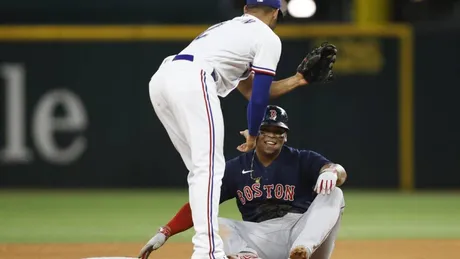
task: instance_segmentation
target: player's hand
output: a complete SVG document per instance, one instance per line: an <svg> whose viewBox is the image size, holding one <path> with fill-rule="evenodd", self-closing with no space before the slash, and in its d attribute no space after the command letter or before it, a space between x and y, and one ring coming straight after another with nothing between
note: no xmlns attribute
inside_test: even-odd
<svg viewBox="0 0 460 259"><path fill-rule="evenodd" d="M165 226L166 227L161 227L158 231L155 236L153 236L141 250L139 255L138 258L145 259L147 259L152 251L159 249L166 241L170 236L171 231L169 227Z"/></svg>
<svg viewBox="0 0 460 259"><path fill-rule="evenodd" d="M316 193L325 195L326 194L330 194L332 190L336 187L337 179L337 173L335 170L331 169L327 169L320 174L315 185L314 190Z"/></svg>
<svg viewBox="0 0 460 259"><path fill-rule="evenodd" d="M325 42L318 47L309 52L305 58L301 62L297 69L298 73L302 74L306 81L310 84L317 82L325 83L333 80L333 65L336 60L337 48L332 44Z"/></svg>
<svg viewBox="0 0 460 259"><path fill-rule="evenodd" d="M248 129L247 129L243 131L240 131L240 134L245 137L246 141L246 143L244 143L238 146L237 149L238 150L241 152L247 152L255 148L256 144L256 137L250 135Z"/></svg>

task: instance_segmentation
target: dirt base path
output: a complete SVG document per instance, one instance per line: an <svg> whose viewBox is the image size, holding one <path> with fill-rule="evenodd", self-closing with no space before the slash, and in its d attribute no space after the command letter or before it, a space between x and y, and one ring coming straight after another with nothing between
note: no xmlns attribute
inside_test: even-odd
<svg viewBox="0 0 460 259"><path fill-rule="evenodd" d="M460 250L460 240L401 240L367 241L362 240L356 241L345 240L343 241L338 241L331 259L434 259L438 258L449 259L460 258L458 254ZM135 243L114 243L112 244L0 244L0 259L79 259L89 257L101 257L116 256L137 257L136 253L144 245ZM174 243L171 242L166 244L163 248L153 253L150 257L152 259L189 259L192 251L192 244Z"/></svg>

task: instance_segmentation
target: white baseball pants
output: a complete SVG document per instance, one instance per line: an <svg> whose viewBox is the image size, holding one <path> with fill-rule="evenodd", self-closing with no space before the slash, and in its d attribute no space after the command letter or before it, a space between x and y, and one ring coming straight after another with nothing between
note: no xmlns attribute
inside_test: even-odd
<svg viewBox="0 0 460 259"><path fill-rule="evenodd" d="M210 71L195 61L181 60L173 61L171 57L166 59L151 79L149 86L150 98L155 112L168 134L174 146L181 156L189 172L187 178L189 189L189 200L192 212L195 234L192 240L194 248L192 259L221 259L226 258L221 237L219 235L218 219L220 191L225 168L225 160L223 152L224 130L224 122L219 99L216 92L216 86Z"/></svg>

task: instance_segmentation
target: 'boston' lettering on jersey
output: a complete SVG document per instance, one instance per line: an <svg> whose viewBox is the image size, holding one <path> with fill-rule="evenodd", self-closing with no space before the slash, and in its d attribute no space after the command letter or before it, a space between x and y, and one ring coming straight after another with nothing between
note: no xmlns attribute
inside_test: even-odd
<svg viewBox="0 0 460 259"><path fill-rule="evenodd" d="M244 220L256 222L264 212L260 207L261 202L265 200L270 200L272 204L287 205L300 212L305 212L310 205L314 197L313 188L321 168L330 161L321 155L311 150L300 150L284 145L281 152L276 160L266 167L259 162L256 155L254 159L253 167L251 167L254 151L248 152L226 162L226 167L221 189L221 203L232 198L236 198L238 207Z"/></svg>
<svg viewBox="0 0 460 259"><path fill-rule="evenodd" d="M271 184L266 184L261 187L261 183L255 183L250 186L246 186L241 190L237 190L237 195L242 205L245 205L247 201L251 201L258 198L269 199L273 199L288 201L294 201L295 191L295 185Z"/></svg>

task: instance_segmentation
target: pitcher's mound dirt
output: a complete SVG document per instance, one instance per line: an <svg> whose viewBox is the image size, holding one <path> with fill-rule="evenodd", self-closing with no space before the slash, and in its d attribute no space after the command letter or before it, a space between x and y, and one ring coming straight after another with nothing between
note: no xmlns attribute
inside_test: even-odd
<svg viewBox="0 0 460 259"><path fill-rule="evenodd" d="M340 240L337 243L331 259L434 259L438 258L449 259L460 258L460 240L396 240L370 241L358 240L354 241L348 240ZM111 243L109 244L0 244L0 259L79 259L87 257L121 256L132 257L136 257L139 250L145 244L141 243ZM152 253L150 259L190 259L192 248L192 244L176 243L170 242L160 249Z"/></svg>

